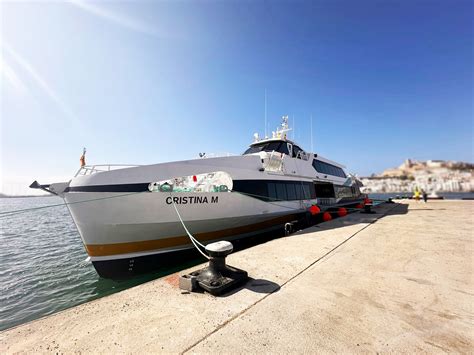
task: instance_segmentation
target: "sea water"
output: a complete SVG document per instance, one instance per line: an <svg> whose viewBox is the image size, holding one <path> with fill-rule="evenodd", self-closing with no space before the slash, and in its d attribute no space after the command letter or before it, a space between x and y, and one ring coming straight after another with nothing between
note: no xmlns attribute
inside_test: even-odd
<svg viewBox="0 0 474 355"><path fill-rule="evenodd" d="M78 232L66 206L59 206L40 209L34 208L62 204L63 200L58 197L31 197L29 198L0 198L0 331L1 330L116 292L162 276L181 269L175 266L171 269L165 269L120 282L100 278L92 265L87 259L87 255ZM27 212L11 215L1 215L3 211L34 209ZM192 262L181 267L188 267Z"/></svg>

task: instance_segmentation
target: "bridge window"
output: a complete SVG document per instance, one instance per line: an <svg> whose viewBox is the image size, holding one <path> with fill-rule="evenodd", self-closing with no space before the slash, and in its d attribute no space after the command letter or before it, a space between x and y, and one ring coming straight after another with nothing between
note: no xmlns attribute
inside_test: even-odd
<svg viewBox="0 0 474 355"><path fill-rule="evenodd" d="M289 155L289 152L288 147L286 142L280 141L271 141L253 145L244 152L243 155L255 153L257 153L261 151L270 152L274 151L288 155Z"/></svg>

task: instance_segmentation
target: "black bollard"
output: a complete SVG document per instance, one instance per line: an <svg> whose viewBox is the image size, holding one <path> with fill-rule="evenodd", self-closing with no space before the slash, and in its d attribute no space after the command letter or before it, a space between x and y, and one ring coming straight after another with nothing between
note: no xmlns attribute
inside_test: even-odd
<svg viewBox="0 0 474 355"><path fill-rule="evenodd" d="M374 205L371 203L366 203L364 206L364 210L360 212L362 213L367 214L375 214L376 212L371 210L371 207Z"/></svg>
<svg viewBox="0 0 474 355"><path fill-rule="evenodd" d="M206 246L206 251L210 257L209 264L206 268L193 272L188 275L184 275L180 276L179 285L180 288L188 291L196 291L198 286L213 295L219 295L239 284L244 282L248 279L248 275L246 271L226 265L225 257L233 251L233 245L227 241L220 241Z"/></svg>

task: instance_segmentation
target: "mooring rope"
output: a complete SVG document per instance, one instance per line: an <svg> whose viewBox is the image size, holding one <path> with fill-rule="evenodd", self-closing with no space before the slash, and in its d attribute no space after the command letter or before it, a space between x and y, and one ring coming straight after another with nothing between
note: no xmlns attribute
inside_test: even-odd
<svg viewBox="0 0 474 355"><path fill-rule="evenodd" d="M110 199L139 194L142 193L147 192L149 191L139 191L141 192L136 192L118 195L114 196L104 197L86 200L71 202L66 202L58 204L49 205L30 208L17 210L6 211L0 212L0 218L4 217L4 216L8 217L14 215L27 212L43 209L55 207L72 205L75 204L91 202Z"/></svg>
<svg viewBox="0 0 474 355"><path fill-rule="evenodd" d="M173 199L172 200L173 206L180 221L189 238L195 247L205 258L210 259L210 257L203 252L198 246L198 245L205 249L205 245L204 245L201 243L194 237L192 235L187 228L179 212ZM171 197L171 192L170 195Z"/></svg>
<svg viewBox="0 0 474 355"><path fill-rule="evenodd" d="M31 208L25 209L8 211L0 212L0 218L3 216L9 216L21 213L37 210L55 207L61 206L65 206L66 204L64 203L60 203L62 204L49 205Z"/></svg>

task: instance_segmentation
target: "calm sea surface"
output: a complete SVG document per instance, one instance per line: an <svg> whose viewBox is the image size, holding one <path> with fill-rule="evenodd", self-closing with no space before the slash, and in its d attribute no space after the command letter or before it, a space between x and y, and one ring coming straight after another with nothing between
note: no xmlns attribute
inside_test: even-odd
<svg viewBox="0 0 474 355"><path fill-rule="evenodd" d="M75 225L65 205L8 216L0 216L0 330L8 328L79 304L100 297L149 281L192 265L194 261L178 267L144 275L130 280L117 282L99 277L91 263L86 261L87 256ZM33 198L0 198L0 212L38 207L63 203L62 199L55 197L35 197Z"/></svg>
<svg viewBox="0 0 474 355"><path fill-rule="evenodd" d="M76 228L65 205L27 212L10 216L0 215L0 330L8 328L79 304L94 299L143 283L197 263L194 259L187 264L137 277L131 280L119 282L100 278L90 262L86 261L87 256ZM0 198L0 212L60 204L64 201L57 197L37 197L33 198ZM369 196L375 199L385 199L398 195L397 194L374 194ZM474 197L472 194L444 194L445 198Z"/></svg>

